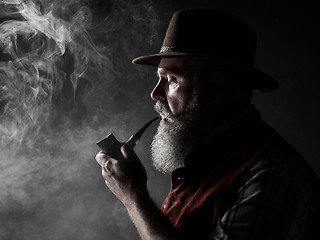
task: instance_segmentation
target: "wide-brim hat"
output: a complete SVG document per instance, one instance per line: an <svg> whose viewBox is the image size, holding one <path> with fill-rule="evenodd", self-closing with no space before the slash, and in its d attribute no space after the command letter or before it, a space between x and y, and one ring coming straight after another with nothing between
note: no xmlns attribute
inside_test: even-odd
<svg viewBox="0 0 320 240"><path fill-rule="evenodd" d="M170 22L161 48L159 53L137 57L131 61L135 64L140 64L154 66L158 66L162 58L189 57L205 57L220 62L231 65L245 71L245 77L252 84L255 92L265 92L272 91L278 88L278 84L273 78L254 67L254 63L256 50L256 44L257 40L255 31L245 22L239 18L223 11L214 9L185 9L177 12L173 15Z"/></svg>

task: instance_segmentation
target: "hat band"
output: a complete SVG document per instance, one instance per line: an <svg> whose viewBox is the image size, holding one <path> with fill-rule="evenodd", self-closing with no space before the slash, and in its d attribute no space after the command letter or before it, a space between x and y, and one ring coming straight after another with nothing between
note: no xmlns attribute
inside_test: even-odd
<svg viewBox="0 0 320 240"><path fill-rule="evenodd" d="M198 56L214 58L218 60L220 60L228 62L242 65L247 66L253 66L253 60L255 59L250 56L249 56L248 51L245 53L237 55L234 56L232 53L230 54L225 53L224 52L225 56L220 56L216 54L211 53L209 48L207 53L202 53L197 51L193 49L188 51L181 50L178 48L174 46L162 46L159 53L172 53L183 54L184 57L189 55L190 56ZM246 53L248 56L245 56ZM176 55L171 55L174 56Z"/></svg>
<svg viewBox="0 0 320 240"><path fill-rule="evenodd" d="M174 47L172 46L162 46L160 50L160 53L167 52L174 52Z"/></svg>

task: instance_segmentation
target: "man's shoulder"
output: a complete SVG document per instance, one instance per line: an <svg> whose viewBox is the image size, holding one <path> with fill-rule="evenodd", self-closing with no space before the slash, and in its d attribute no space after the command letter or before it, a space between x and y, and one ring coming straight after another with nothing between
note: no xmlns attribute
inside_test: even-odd
<svg viewBox="0 0 320 240"><path fill-rule="evenodd" d="M297 188L296 191L299 189L305 190L306 186L307 187L319 188L319 193L320 189L320 182L319 178L315 172L304 157L298 152L296 148L289 143L272 128L264 123L263 132L267 135L266 139L268 146L260 156L259 160L265 162L268 166L268 170L269 178L279 178L279 182L291 181L291 184L295 184Z"/></svg>
<svg viewBox="0 0 320 240"><path fill-rule="evenodd" d="M293 177L298 181L305 179L306 180L310 180L319 182L319 178L306 160L297 150L297 149L290 144L279 135L277 134L274 139L270 138L268 144L268 146L260 157L260 159L264 161L268 164L268 168L270 173L276 174L283 173L282 178L288 176Z"/></svg>
<svg viewBox="0 0 320 240"><path fill-rule="evenodd" d="M237 192L237 196L228 209L221 217L218 223L218 227L212 234L211 239L216 239L218 235L222 239L227 237L241 239L279 239L279 236L285 236L289 239L298 239L298 236L304 236L306 240L315 233L319 226L318 214L320 214L318 204L320 201L320 183L318 177L306 161L297 150L277 134L273 132L268 145L256 160L254 164L249 168L245 177Z"/></svg>

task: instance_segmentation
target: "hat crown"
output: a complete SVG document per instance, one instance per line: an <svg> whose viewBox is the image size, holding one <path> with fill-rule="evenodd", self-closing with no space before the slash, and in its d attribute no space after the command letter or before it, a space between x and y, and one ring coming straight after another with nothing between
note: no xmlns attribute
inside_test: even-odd
<svg viewBox="0 0 320 240"><path fill-rule="evenodd" d="M240 19L228 13L214 9L187 9L176 12L172 17L167 30L160 52L176 52L185 53L193 55L202 55L212 57L226 61L248 66L253 66L254 62L256 47L256 35L253 29L246 23Z"/></svg>
<svg viewBox="0 0 320 240"><path fill-rule="evenodd" d="M263 92L272 91L278 88L278 83L272 78L254 67L254 64L257 40L255 31L245 22L238 17L222 11L214 9L199 9L187 9L176 12L172 17L170 22L161 48L160 53L142 56L133 59L133 64L143 64L153 66L158 66L162 58L183 58L188 57L209 58L218 62L221 62L246 72L245 80L251 84L255 92Z"/></svg>

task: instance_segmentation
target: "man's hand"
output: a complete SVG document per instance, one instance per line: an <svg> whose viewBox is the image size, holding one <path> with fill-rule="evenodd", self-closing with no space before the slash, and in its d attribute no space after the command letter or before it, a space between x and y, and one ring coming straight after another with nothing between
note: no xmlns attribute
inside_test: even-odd
<svg viewBox="0 0 320 240"><path fill-rule="evenodd" d="M121 148L122 157L118 159L114 159L105 154L101 150L96 156L96 160L102 168L102 175L104 179L107 186L113 193L125 206L129 206L131 204L144 198L148 195L147 184L147 175L144 167L132 148L128 144L124 144Z"/></svg>
<svg viewBox="0 0 320 240"><path fill-rule="evenodd" d="M147 187L147 175L144 167L130 145L125 144L121 147L121 151L124 156L118 159L114 159L108 156L101 151L96 156L96 160L102 168L102 175L108 187L113 193L125 206L142 240L146 240L159 239L159 240L178 239L176 230L151 199Z"/></svg>

